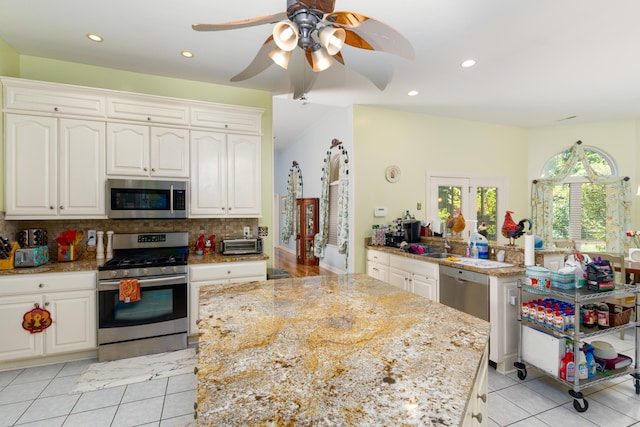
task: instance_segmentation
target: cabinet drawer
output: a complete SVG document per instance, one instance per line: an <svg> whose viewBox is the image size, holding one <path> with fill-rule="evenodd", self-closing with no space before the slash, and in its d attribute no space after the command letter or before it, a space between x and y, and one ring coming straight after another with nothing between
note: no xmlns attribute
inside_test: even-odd
<svg viewBox="0 0 640 427"><path fill-rule="evenodd" d="M387 253L379 251L367 249L367 260L370 261L385 265L389 265L389 261L390 255Z"/></svg>
<svg viewBox="0 0 640 427"><path fill-rule="evenodd" d="M107 97L107 114L109 118L124 119L129 120L142 121L150 123L162 123L182 125L187 125L189 122L188 106L177 103L173 103L159 98L148 101L132 96L130 97Z"/></svg>
<svg viewBox="0 0 640 427"><path fill-rule="evenodd" d="M6 110L23 110L31 113L36 111L57 114L76 115L100 117L105 117L105 97L80 91L76 92L65 89L58 90L52 89L46 89L16 86L5 86L4 101Z"/></svg>
<svg viewBox="0 0 640 427"><path fill-rule="evenodd" d="M422 275L431 278L438 278L439 269L438 264L426 261L421 261L391 254L389 263L391 267L393 267L413 273Z"/></svg>
<svg viewBox="0 0 640 427"><path fill-rule="evenodd" d="M189 266L189 282L213 281L229 279L234 279L250 277L259 277L266 281L266 261L251 261L253 262L225 263Z"/></svg>
<svg viewBox="0 0 640 427"><path fill-rule="evenodd" d="M242 108L233 108L220 106L219 108L207 108L191 107L191 124L194 126L200 126L210 128L239 131L249 133L260 133L262 112L261 110Z"/></svg>
<svg viewBox="0 0 640 427"><path fill-rule="evenodd" d="M89 272L65 273L35 274L22 274L8 275L0 277L0 296L30 293L38 293L85 289L96 290L96 272L91 271Z"/></svg>

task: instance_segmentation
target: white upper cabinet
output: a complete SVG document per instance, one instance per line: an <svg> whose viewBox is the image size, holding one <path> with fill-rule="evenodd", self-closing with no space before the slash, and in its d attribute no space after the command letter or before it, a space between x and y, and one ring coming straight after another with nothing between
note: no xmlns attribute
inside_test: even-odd
<svg viewBox="0 0 640 427"><path fill-rule="evenodd" d="M259 136L249 135L239 135L211 132L191 131L191 202L190 217L257 217L261 216L260 168L261 150L261 140Z"/></svg>
<svg viewBox="0 0 640 427"><path fill-rule="evenodd" d="M109 96L107 99L107 118L165 124L185 125L189 125L189 109L187 105L166 98L145 96L143 95L138 96L133 94L126 96Z"/></svg>
<svg viewBox="0 0 640 427"><path fill-rule="evenodd" d="M220 130L259 134L261 129L262 110L243 107L222 106L208 107L191 107L191 124L195 127L215 128Z"/></svg>
<svg viewBox="0 0 640 427"><path fill-rule="evenodd" d="M111 123L107 124L107 176L169 177L187 178L189 174L189 133L188 129L152 127L134 124Z"/></svg>
<svg viewBox="0 0 640 427"><path fill-rule="evenodd" d="M104 118L105 114L105 96L83 88L71 88L64 86L54 86L48 83L35 82L18 79L2 79L5 85L4 98L4 105L5 111L19 111L48 113L61 116L66 115L99 117Z"/></svg>
<svg viewBox="0 0 640 427"><path fill-rule="evenodd" d="M21 218L43 219L61 217L100 217L105 215L104 159L105 141L105 126L104 122L11 114L5 114L5 181L6 219Z"/></svg>

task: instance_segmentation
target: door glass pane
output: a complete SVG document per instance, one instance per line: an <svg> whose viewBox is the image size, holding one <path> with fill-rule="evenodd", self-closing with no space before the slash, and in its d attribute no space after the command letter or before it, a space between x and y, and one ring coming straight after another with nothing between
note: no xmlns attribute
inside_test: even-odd
<svg viewBox="0 0 640 427"><path fill-rule="evenodd" d="M477 210L478 230L481 231L485 226L487 234L486 236L488 240L496 241L497 237L497 213L498 191L498 187L477 187L476 202Z"/></svg>
<svg viewBox="0 0 640 427"><path fill-rule="evenodd" d="M462 187L454 186L438 186L438 216L441 223L445 223L450 216L456 216L462 212L462 204L461 199L462 191ZM447 234L450 231L446 230Z"/></svg>

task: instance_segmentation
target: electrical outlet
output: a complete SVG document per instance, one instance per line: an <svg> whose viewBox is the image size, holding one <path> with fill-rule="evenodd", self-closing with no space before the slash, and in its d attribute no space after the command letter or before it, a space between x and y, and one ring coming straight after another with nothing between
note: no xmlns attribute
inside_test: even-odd
<svg viewBox="0 0 640 427"><path fill-rule="evenodd" d="M96 244L96 230L88 230L87 237L88 235L88 240L87 245L90 246L95 246Z"/></svg>
<svg viewBox="0 0 640 427"><path fill-rule="evenodd" d="M246 237L248 237L250 232L250 227L245 226L244 228L243 226L243 235Z"/></svg>

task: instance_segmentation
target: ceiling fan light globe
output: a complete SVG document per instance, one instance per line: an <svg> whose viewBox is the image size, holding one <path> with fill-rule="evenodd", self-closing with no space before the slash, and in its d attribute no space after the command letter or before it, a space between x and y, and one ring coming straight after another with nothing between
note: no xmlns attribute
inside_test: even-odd
<svg viewBox="0 0 640 427"><path fill-rule="evenodd" d="M320 72L325 70L329 68L333 63L332 56L328 54L327 50L318 44L317 44L312 47L311 55L313 64L312 68L314 72Z"/></svg>
<svg viewBox="0 0 640 427"><path fill-rule="evenodd" d="M284 69L288 69L289 62L291 57L291 51L285 51L279 48L275 48L275 49L271 51L268 55L273 61L276 64Z"/></svg>
<svg viewBox="0 0 640 427"><path fill-rule="evenodd" d="M284 51L292 51L297 46L298 40L298 26L294 23L290 21L283 21L278 23L274 26L273 33L274 41L278 47Z"/></svg>
<svg viewBox="0 0 640 427"><path fill-rule="evenodd" d="M327 51L329 55L334 55L339 52L344 44L346 36L346 32L345 29L327 26L320 30L319 35L320 43Z"/></svg>

